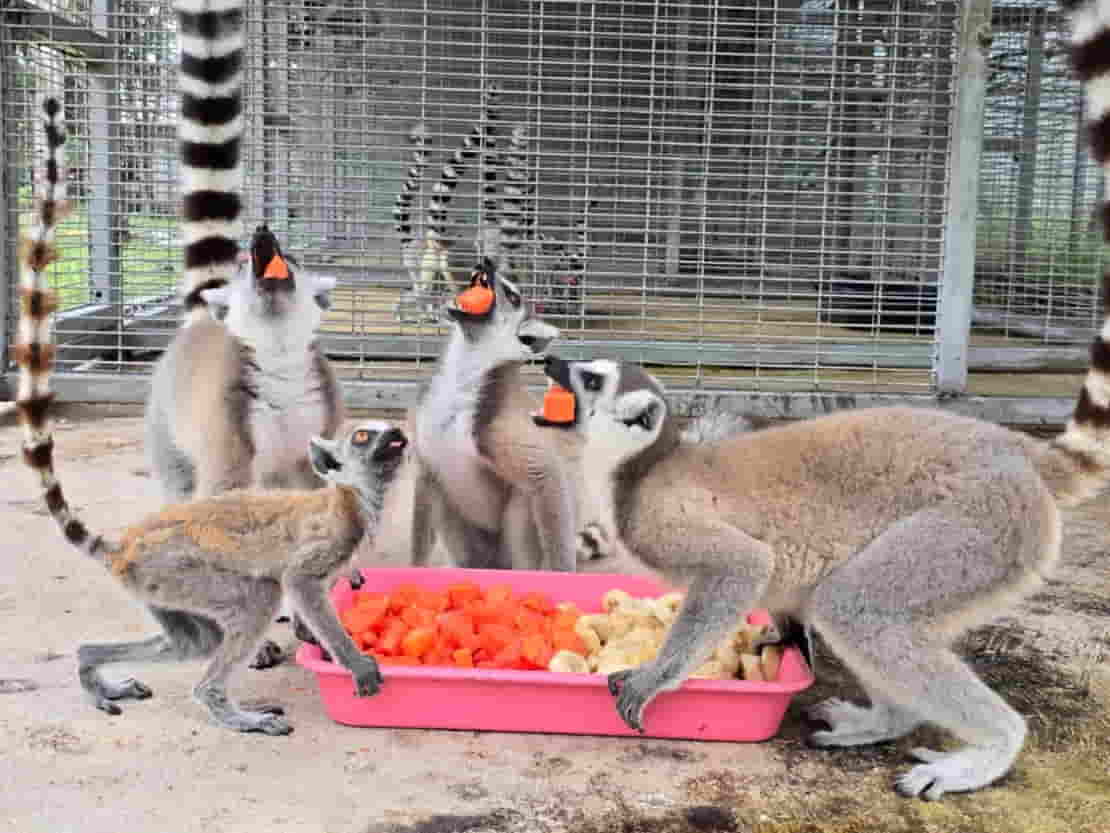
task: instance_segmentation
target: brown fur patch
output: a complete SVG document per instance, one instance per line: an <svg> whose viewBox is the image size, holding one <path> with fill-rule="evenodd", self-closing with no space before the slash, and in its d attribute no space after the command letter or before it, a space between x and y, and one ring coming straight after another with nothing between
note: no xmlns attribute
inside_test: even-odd
<svg viewBox="0 0 1110 833"><path fill-rule="evenodd" d="M39 241L33 241L27 238L23 238L20 245L19 257L21 261L34 271L41 272L52 262L57 258L57 251L54 245Z"/></svg>
<svg viewBox="0 0 1110 833"><path fill-rule="evenodd" d="M1099 430L1110 428L1110 408L1101 407L1093 401L1086 387L1081 390L1074 414L1075 423L1082 426L1091 426Z"/></svg>
<svg viewBox="0 0 1110 833"><path fill-rule="evenodd" d="M21 288L20 295L22 315L35 321L39 321L47 317L57 309L58 301L57 293L51 290L41 290Z"/></svg>
<svg viewBox="0 0 1110 833"><path fill-rule="evenodd" d="M34 375L41 375L47 373L52 365L55 352L55 346L51 344L34 344L17 344L12 347L11 354L13 361Z"/></svg>

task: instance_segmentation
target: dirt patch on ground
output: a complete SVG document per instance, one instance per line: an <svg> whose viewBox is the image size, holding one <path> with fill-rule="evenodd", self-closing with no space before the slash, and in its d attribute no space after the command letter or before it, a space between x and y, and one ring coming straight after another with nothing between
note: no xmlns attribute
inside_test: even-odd
<svg viewBox="0 0 1110 833"><path fill-rule="evenodd" d="M803 707L833 695L860 700L861 689L817 642L818 683L791 705L779 736L766 744L726 744L603 738L357 729L335 725L323 714L314 681L295 664L244 675L235 688L246 700L277 700L286 705L297 732L285 739L240 736L209 725L189 694L201 671L200 664L135 668L156 696L110 719L85 703L75 680L73 648L81 641L141 638L152 623L93 562L70 551L39 507L30 475L18 464L19 436L15 428L0 428L0 556L6 566L0 577L0 780L0 831L17 833L138 833L151 830L204 833L280 830L284 833L893 833L1108 833L1110 811L1110 499L1067 515L1064 558L1053 580L1021 607L963 639L958 648L989 684L1029 719L1030 739L1014 771L989 789L932 803L900 798L891 787L913 747L954 748L955 739L928 727L894 743L851 749L810 749ZM59 432L58 468L72 500L100 532L118 529L159 505L154 485L143 469L140 419L98 419ZM290 645L288 627L276 626L273 635Z"/></svg>

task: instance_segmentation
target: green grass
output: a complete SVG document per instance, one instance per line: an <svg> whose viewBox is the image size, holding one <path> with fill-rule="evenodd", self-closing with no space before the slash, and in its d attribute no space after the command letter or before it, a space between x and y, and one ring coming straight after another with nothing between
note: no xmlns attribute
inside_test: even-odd
<svg viewBox="0 0 1110 833"><path fill-rule="evenodd" d="M122 278L124 302L151 295L173 292L179 275L181 254L175 243L179 221L174 217L130 215L127 222L128 238L121 246L119 268ZM84 206L78 205L58 228L56 239L59 256L49 269L48 275L51 285L58 293L62 310L105 300L93 298L90 271L90 249L88 216ZM20 213L20 229L26 229L32 220L30 210Z"/></svg>

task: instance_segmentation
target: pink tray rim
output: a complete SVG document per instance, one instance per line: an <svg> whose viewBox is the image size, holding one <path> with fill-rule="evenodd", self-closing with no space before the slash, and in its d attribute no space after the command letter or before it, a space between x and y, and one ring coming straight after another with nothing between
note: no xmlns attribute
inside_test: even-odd
<svg viewBox="0 0 1110 833"><path fill-rule="evenodd" d="M456 668L449 666L430 666L424 667L381 665L383 676L401 678L464 680L489 683L528 683L533 685L575 687L607 687L606 675L534 670ZM803 671L796 679L774 682L736 680L686 679L679 690L773 695L778 694L795 694L811 686L816 680L795 646L789 646L784 653L794 653L796 661L789 664ZM508 579L551 578L554 574L548 572L517 570L509 571L456 568L420 568L420 572L438 578L437 584L446 579L471 580L479 584L512 583ZM319 675L351 677L350 672L339 664L323 660L321 648L302 642L295 655L298 664ZM413 568L371 568L363 571L368 578L390 574L414 583ZM343 609L342 602L353 592L346 579L339 579L330 596L338 609ZM627 581L629 577L624 575L592 573L587 575L597 580ZM749 613L749 620L767 621L767 611L757 610Z"/></svg>

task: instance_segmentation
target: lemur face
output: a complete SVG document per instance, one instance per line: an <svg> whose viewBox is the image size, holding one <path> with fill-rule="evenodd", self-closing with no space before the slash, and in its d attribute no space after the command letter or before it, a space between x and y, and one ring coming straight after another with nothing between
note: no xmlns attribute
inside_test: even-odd
<svg viewBox="0 0 1110 833"><path fill-rule="evenodd" d="M505 361L527 360L543 354L551 342L560 335L560 331L534 315L531 305L524 300L516 284L498 275L492 263L487 259L472 273L470 287L450 302L445 310L475 349L485 352Z"/></svg>
<svg viewBox="0 0 1110 833"><path fill-rule="evenodd" d="M292 326L312 331L320 324L321 311L330 307L330 291L336 286L334 278L298 271L299 265L293 257L282 252L276 237L264 224L255 230L250 251L240 255L240 272L227 286L201 293L219 318L223 318L237 331L250 331L254 324L274 325L289 322Z"/></svg>
<svg viewBox="0 0 1110 833"><path fill-rule="evenodd" d="M545 372L548 377L574 394L576 427L591 446L607 449L618 461L626 459L653 444L659 436L668 411L663 389L657 380L637 365L613 360L567 361L549 355L545 361Z"/></svg>
<svg viewBox="0 0 1110 833"><path fill-rule="evenodd" d="M314 436L310 441L309 456L313 468L319 476L328 481L383 494L403 461L408 439L402 431L389 423L375 420L359 423L345 436L334 441Z"/></svg>

